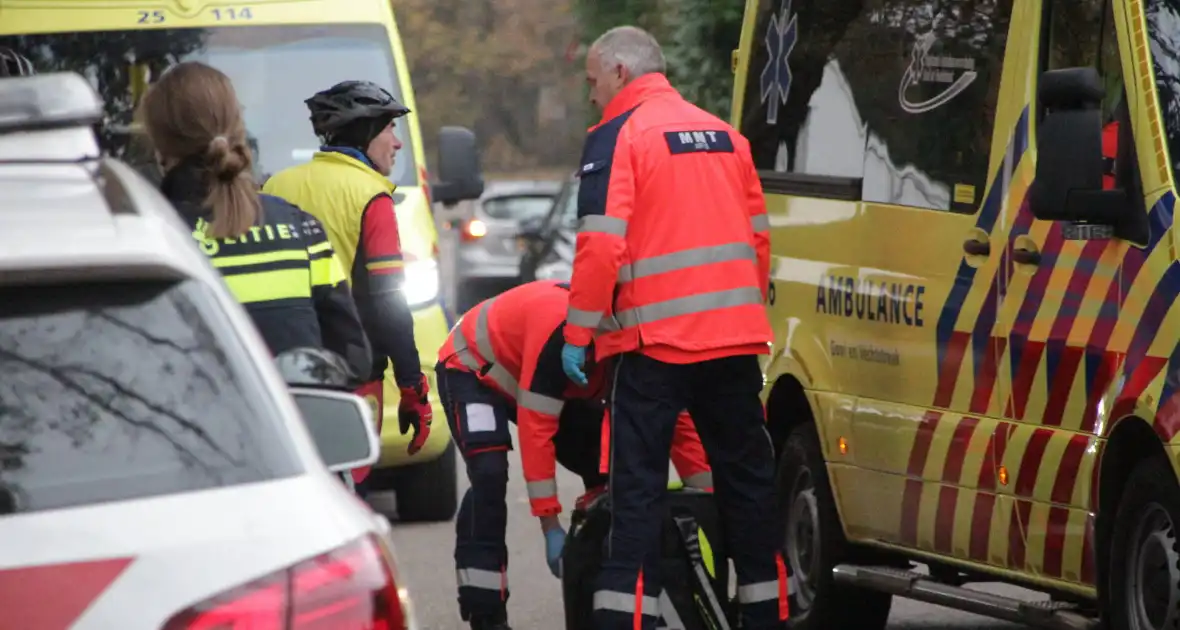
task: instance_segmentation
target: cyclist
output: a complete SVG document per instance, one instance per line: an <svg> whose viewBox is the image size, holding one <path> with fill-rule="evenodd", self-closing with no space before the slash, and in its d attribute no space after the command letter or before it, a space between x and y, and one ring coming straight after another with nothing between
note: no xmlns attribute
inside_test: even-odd
<svg viewBox="0 0 1180 630"><path fill-rule="evenodd" d="M28 58L9 48L0 47L0 78L9 78L33 76L36 73L32 64Z"/></svg>
<svg viewBox="0 0 1180 630"><path fill-rule="evenodd" d="M344 81L306 100L314 132L324 145L309 162L278 172L268 179L263 190L292 202L318 218L326 228L331 241L347 269L351 270L350 285L375 354L365 387L357 392L375 402L376 424L380 432L384 410L382 378L390 360L401 396L398 411L400 430L404 435L412 426L415 432L408 449L412 455L422 448L429 434L432 412L427 397L428 385L415 344L413 317L402 292L403 266L400 240L392 196L395 186L388 178L401 145L394 133L395 121L411 112L387 91L369 81ZM353 472L360 482L367 476L367 470Z"/></svg>
<svg viewBox="0 0 1180 630"><path fill-rule="evenodd" d="M371 353L341 267L319 221L277 197L259 194L251 172L252 155L246 143L240 104L228 76L199 62L184 62L167 71L145 95L141 108L144 125L164 173L161 190L192 228L197 243L221 273L231 291L246 308L273 354L277 355L294 348L321 347L343 356L358 374L363 374L371 362Z"/></svg>

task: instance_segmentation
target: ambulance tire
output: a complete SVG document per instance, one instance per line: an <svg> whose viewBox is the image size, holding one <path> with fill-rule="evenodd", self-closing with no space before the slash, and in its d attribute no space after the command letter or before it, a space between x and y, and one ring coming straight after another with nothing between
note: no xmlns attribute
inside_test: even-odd
<svg viewBox="0 0 1180 630"><path fill-rule="evenodd" d="M1110 630L1146 630L1175 628L1180 622L1180 610L1175 605L1180 599L1180 515L1180 485L1169 461L1161 454L1138 464L1127 480L1115 517L1105 561L1109 562L1106 587L1108 598L1107 622Z"/></svg>
<svg viewBox="0 0 1180 630"><path fill-rule="evenodd" d="M455 515L458 505L457 468L457 453L455 445L452 441L437 459L397 470L394 486L398 519L402 522L442 522L451 520Z"/></svg>
<svg viewBox="0 0 1180 630"><path fill-rule="evenodd" d="M783 521L787 524L785 556L792 569L795 591L790 602L790 628L800 630L882 630L886 627L893 597L885 593L837 584L832 575L832 569L848 557L848 547L831 492L817 432L812 423L801 423L793 428L784 445L778 471L779 507Z"/></svg>

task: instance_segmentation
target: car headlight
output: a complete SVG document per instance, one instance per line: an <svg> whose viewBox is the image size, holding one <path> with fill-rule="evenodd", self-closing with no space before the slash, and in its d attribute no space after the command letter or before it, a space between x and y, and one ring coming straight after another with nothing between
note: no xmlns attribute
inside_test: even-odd
<svg viewBox="0 0 1180 630"><path fill-rule="evenodd" d="M405 266L404 279L402 289L408 304L412 308L424 305L437 299L440 288L440 280L437 260L432 259L409 261Z"/></svg>

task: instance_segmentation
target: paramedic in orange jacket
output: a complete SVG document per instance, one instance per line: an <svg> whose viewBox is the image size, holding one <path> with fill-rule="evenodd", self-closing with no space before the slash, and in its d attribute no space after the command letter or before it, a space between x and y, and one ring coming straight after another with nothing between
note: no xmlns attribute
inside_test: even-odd
<svg viewBox="0 0 1180 630"><path fill-rule="evenodd" d="M557 497L556 462L582 477L587 494L598 493L607 482L599 467L606 369L593 370L587 387L575 387L563 374L560 356L569 297L568 285L544 280L521 285L475 306L455 325L440 351L437 371L439 392L453 436L465 460L471 487L464 497L457 517L455 554L461 615L475 629L506 629L507 551L505 544L508 451L512 446L508 423L516 421L521 444L521 457L532 513L540 518L550 568L557 576L565 533L557 517L563 508ZM686 485L711 489L712 481L702 445L686 415L672 459Z"/></svg>
<svg viewBox="0 0 1180 630"><path fill-rule="evenodd" d="M655 629L658 616L660 527L667 473L666 459L678 412L686 407L698 429L715 476L715 490L737 576L742 628L751 630L786 627L788 583L774 494L774 455L759 396L764 381L757 355L768 353L772 333L763 304L769 281L769 227L762 191L746 140L725 122L685 101L666 79L664 57L656 40L634 26L609 30L590 48L585 69L593 100L604 109L602 121L591 129L584 145L578 205L579 223L562 367L574 382L584 382L585 349L593 339L599 361L617 355L611 416L611 498L614 511L608 549L593 600L596 629Z"/></svg>

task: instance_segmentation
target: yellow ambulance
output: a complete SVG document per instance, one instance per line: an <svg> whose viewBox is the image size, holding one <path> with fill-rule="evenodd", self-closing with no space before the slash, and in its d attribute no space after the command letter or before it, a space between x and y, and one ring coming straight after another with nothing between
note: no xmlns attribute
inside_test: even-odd
<svg viewBox="0 0 1180 630"><path fill-rule="evenodd" d="M777 446L787 554L795 573L792 628L870 630L884 628L895 595L1046 628L1172 629L1180 627L1180 452L1180 238L1173 226L1180 147L1180 0L748 0L736 66L733 123L750 140L767 198L774 253L768 309L777 335L765 367L768 426ZM1048 597L1031 603L1011 587L990 594L963 587L973 582L1000 582L1032 589Z"/></svg>
<svg viewBox="0 0 1180 630"><path fill-rule="evenodd" d="M10 48L30 58L38 72L73 70L90 79L106 103L107 119L100 131L105 150L151 171L155 164L131 128L133 109L147 82L178 61L198 60L216 67L231 76L244 109L250 144L254 149L260 181L279 170L309 159L318 147L303 100L341 80L370 80L382 85L412 109L417 110L405 57L389 0L0 0L0 47ZM390 177L397 186L394 197L407 262L405 292L413 312L422 365L433 383L433 367L449 326L439 299L438 242L430 207L430 190L422 134L414 114L398 127L404 147ZM398 515L404 520L450 520L457 506L456 461L446 421L436 421L426 447L413 457L406 454L408 438L399 433L396 415L399 392L387 372L381 458L372 476L375 490L396 490ZM446 185L432 187L436 197L461 194L454 177L479 178L466 167L477 164L473 146L464 146L462 132L446 128L440 135L440 169ZM436 418L444 418L436 393L431 393ZM450 204L460 199L447 197L433 200Z"/></svg>

